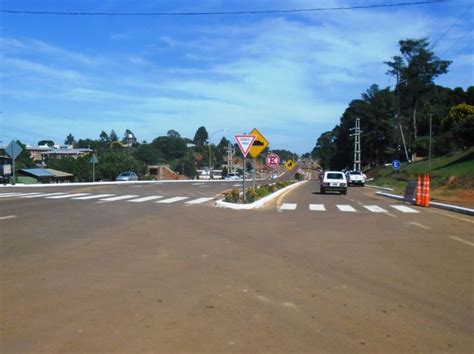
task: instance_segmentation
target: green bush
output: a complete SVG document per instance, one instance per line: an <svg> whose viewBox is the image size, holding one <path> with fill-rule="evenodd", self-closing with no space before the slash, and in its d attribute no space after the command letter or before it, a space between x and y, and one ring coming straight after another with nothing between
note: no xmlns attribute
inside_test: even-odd
<svg viewBox="0 0 474 354"><path fill-rule="evenodd" d="M229 192L225 194L225 199L224 197L225 202L237 203L239 201L240 195L240 190L236 189L234 189Z"/></svg>

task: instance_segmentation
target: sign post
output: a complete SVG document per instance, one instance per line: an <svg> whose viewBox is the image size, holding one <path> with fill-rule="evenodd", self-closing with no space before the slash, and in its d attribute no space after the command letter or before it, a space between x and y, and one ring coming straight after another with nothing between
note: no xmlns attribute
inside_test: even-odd
<svg viewBox="0 0 474 354"><path fill-rule="evenodd" d="M396 170L400 169L401 165L401 164L399 160L393 160L391 164L393 169L397 169Z"/></svg>
<svg viewBox="0 0 474 354"><path fill-rule="evenodd" d="M5 149L6 154L12 158L12 167L13 179L11 183L14 185L16 180L16 174L15 161L18 156L22 151L22 147L13 140L9 143L9 144Z"/></svg>
<svg viewBox="0 0 474 354"><path fill-rule="evenodd" d="M93 175L92 178L94 183L95 181L95 165L98 161L97 157L96 156L95 152L94 152L91 157L90 162L92 164L93 170Z"/></svg>
<svg viewBox="0 0 474 354"><path fill-rule="evenodd" d="M272 183L274 179L274 172L277 167L278 169L278 167L280 163L280 158L278 155L274 153L269 153L271 154L268 154L265 160L265 165L272 169L271 177Z"/></svg>
<svg viewBox="0 0 474 354"><path fill-rule="evenodd" d="M235 138L240 149L244 157L243 166L243 200L245 204L246 202L246 157L248 154L256 138L256 136L255 135L247 134L243 134L241 135L236 135Z"/></svg>
<svg viewBox="0 0 474 354"><path fill-rule="evenodd" d="M250 156L253 158L253 187L255 190L256 186L256 159L265 149L269 144L268 140L255 128L250 132L251 135L255 135L256 138L249 151Z"/></svg>

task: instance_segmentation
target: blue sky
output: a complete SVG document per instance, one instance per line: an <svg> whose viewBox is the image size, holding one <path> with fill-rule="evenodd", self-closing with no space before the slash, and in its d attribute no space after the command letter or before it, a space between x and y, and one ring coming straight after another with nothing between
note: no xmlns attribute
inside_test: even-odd
<svg viewBox="0 0 474 354"><path fill-rule="evenodd" d="M394 80L385 74L387 67L382 63L398 53L398 39L429 37L433 43L439 39L433 50L440 58L454 60L449 73L435 81L444 86L466 88L473 84L473 1L458 0L453 2L430 5L291 14L227 16L137 17L2 15L0 44L1 86L0 140L7 143L13 138L32 144L42 139L51 139L61 144L70 132L76 138L98 138L101 131L115 130L120 137L126 129L132 130L140 141L150 141L172 129L191 139L199 126L204 125L209 133L226 128L228 132L215 135L212 142L216 144L224 133L229 138L257 127L275 149L282 148L302 153L312 150L319 135L335 126L347 105L374 83L384 87L394 84ZM306 0L282 1L145 1L108 0L102 1L48 1L2 0L2 8L10 10L109 12L191 12L310 8L402 2L381 0L313 1Z"/></svg>

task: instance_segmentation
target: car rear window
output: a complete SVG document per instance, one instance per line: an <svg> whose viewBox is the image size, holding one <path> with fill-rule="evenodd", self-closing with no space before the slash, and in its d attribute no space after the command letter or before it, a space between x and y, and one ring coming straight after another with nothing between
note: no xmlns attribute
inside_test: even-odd
<svg viewBox="0 0 474 354"><path fill-rule="evenodd" d="M327 176L328 179L343 179L343 174L341 173L328 173Z"/></svg>
<svg viewBox="0 0 474 354"><path fill-rule="evenodd" d="M362 175L362 173L360 172L350 172L350 175Z"/></svg>

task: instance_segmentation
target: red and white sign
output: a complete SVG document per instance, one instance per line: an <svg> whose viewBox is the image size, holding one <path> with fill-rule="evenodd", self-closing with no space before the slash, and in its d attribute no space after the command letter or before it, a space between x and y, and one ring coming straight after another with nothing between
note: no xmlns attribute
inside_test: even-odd
<svg viewBox="0 0 474 354"><path fill-rule="evenodd" d="M279 166L280 162L280 158L277 154L271 153L269 154L268 154L265 160L266 165L271 168L275 168Z"/></svg>
<svg viewBox="0 0 474 354"><path fill-rule="evenodd" d="M246 157L250 150L257 136L248 134L246 135L242 134L244 135L235 135L235 138L244 157Z"/></svg>

